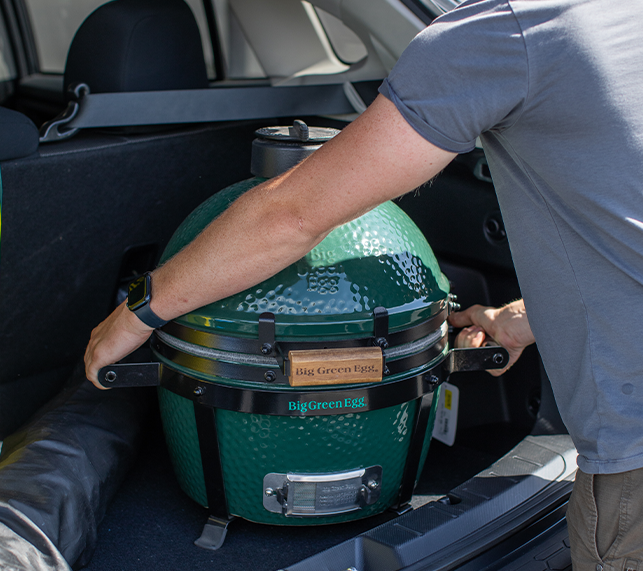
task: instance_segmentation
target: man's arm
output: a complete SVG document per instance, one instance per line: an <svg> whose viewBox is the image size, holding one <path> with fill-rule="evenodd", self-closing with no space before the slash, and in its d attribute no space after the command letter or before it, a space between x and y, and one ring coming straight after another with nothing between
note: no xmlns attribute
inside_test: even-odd
<svg viewBox="0 0 643 571"><path fill-rule="evenodd" d="M508 370L518 359L524 349L535 341L527 316L524 301L519 299L500 308L486 307L479 305L472 306L461 312L454 313L449 316L449 322L456 327L465 327L457 336L455 343L456 347L480 347L489 342L498 344L507 349L509 356L508 366L500 370L489 370L488 372L494 376L499 376Z"/></svg>
<svg viewBox="0 0 643 571"><path fill-rule="evenodd" d="M389 100L380 95L365 113L307 159L289 171L250 190L235 202L191 243L165 264L153 272L152 310L163 319L169 320L260 283L304 256L334 228L360 216L380 204L415 189L440 172L456 156L429 143L410 126ZM153 331L122 304L93 331L85 356L87 378L100 388L97 378L97 370L121 359L143 344Z"/></svg>

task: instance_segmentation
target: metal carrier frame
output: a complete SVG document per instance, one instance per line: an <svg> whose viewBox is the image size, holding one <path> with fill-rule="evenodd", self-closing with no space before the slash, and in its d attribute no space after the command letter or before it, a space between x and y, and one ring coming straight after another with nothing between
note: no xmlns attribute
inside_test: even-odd
<svg viewBox="0 0 643 571"><path fill-rule="evenodd" d="M235 338L193 330L176 323L169 323L152 339L152 348L161 356L171 361L180 360L183 352L167 343L170 336L205 348L258 354L271 360L262 366L216 362L188 353L189 366L200 372L225 378L260 382L263 386L252 388L201 380L180 372L160 363L122 364L111 365L100 370L97 378L105 386L117 387L138 386L160 386L193 402L208 505L211 514L195 544L206 549L217 550L224 542L228 526L235 517L229 514L220 459L215 408L246 413L285 416L301 416L302 412L289 408L289 402L319 394L330 400L363 398L366 405L361 411L376 410L419 399L412 427L408 453L397 500L390 509L400 514L410 510L410 503L415 485L435 391L454 372L502 368L508 363L508 354L502 347L487 347L472 349L453 349L447 352L447 333L444 325L449 309L445 306L438 314L420 324L402 331L388 333L388 311L382 306L374 309L374 335L368 338L314 342L278 342L275 337L275 315L266 312L259 317L258 339ZM421 373L379 384L347 385L342 390L306 388L286 391L279 387L287 383L288 362L286 356L290 350L300 349L377 346L383 349L383 359L391 348L428 337L433 332L439 332L431 345L418 353L384 363L384 376L391 376L413 370L437 360L433 367ZM315 410L315 415L337 415L350 410Z"/></svg>

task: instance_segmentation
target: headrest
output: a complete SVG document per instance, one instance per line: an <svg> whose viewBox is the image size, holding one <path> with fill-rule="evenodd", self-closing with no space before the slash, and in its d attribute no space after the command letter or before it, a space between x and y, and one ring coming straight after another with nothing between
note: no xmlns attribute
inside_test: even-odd
<svg viewBox="0 0 643 571"><path fill-rule="evenodd" d="M36 152L39 144L39 137L38 130L33 122L26 116L18 112L2 107L0 107L0 161L19 158L28 156Z"/></svg>
<svg viewBox="0 0 643 571"><path fill-rule="evenodd" d="M115 0L101 6L88 16L78 30L69 48L64 78L64 91L72 83L81 82L89 85L90 93L147 91L208 88L208 82L199 30L190 8L183 0Z"/></svg>

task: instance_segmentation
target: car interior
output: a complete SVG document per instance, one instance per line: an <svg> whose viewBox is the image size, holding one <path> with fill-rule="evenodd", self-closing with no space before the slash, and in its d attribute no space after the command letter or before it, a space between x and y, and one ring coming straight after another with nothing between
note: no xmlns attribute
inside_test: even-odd
<svg viewBox="0 0 643 571"><path fill-rule="evenodd" d="M494 553L508 536L520 537L520 546L553 529L542 565L562 557L555 570L568 568L568 548L560 524L574 471L574 451L561 421L536 348L532 346L512 369L497 379L484 372L454 373L448 381L459 390L457 436L452 447L434 439L411 503L413 509L392 511L354 522L314 526L269 526L238 519L231 523L224 546L214 552L194 546L210 513L181 492L166 448L155 388L98 391L84 379L83 354L92 329L126 298L129 281L155 268L176 227L203 201L234 183L250 178L251 149L256 129L304 120L310 126L342 128L376 98L378 86L415 33L441 13L460 3L446 0L397 2L266 0L194 0L123 0L84 2L84 15L66 19L74 38L63 51L64 69L52 71L54 50L39 53L38 25L56 37L58 26L38 2L3 0L0 5L3 64L7 71L0 109L0 364L0 493L1 521L43 552L54 547L72 568L94 571L148 569L312 569L491 568L509 552L537 561L516 546ZM500 212L482 148L457 157L435 180L396 201L425 235L460 305L501 305L521 297ZM145 347L132 360L150 359ZM16 513L33 523L18 526Z"/></svg>

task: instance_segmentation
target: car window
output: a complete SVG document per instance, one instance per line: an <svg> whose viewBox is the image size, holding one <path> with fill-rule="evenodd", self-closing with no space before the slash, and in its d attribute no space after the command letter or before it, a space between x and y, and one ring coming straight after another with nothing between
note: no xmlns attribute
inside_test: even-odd
<svg viewBox="0 0 643 571"><path fill-rule="evenodd" d="M455 8L461 4L464 0L420 0L421 3L428 8L431 12L435 12L437 16L442 13L445 13Z"/></svg>
<svg viewBox="0 0 643 571"><path fill-rule="evenodd" d="M33 29L39 61L39 68L42 73L63 74L68 50L75 33L86 17L108 0L25 0ZM235 12L231 9L229 0L210 0L215 13L226 77L232 79L263 78L267 75L248 40ZM362 60L367 54L367 50L358 37L337 18L317 7L312 14L313 24L320 24L334 53L341 64L351 64ZM208 25L202 0L186 0L194 15L200 31L209 78L216 79L214 59ZM15 70L9 67L9 63L0 60L0 81L3 73L15 75ZM455 0L439 0L446 3Z"/></svg>
<svg viewBox="0 0 643 571"><path fill-rule="evenodd" d="M25 0L28 10L32 25L39 59L40 71L54 73L63 73L69 46L77 29L84 20L92 11L105 2L105 0Z"/></svg>
<svg viewBox="0 0 643 571"><path fill-rule="evenodd" d="M68 50L75 33L86 17L98 7L107 2L104 0L25 0L29 13L34 33L40 65L40 71L46 73L63 73ZM205 14L201 0L186 0L194 14L199 28L204 48L204 52L209 78L215 78L212 52Z"/></svg>
<svg viewBox="0 0 643 571"><path fill-rule="evenodd" d="M228 0L212 0L215 13L222 54L225 62L226 76L231 79L256 78L265 78L266 74L247 39L237 18L230 6Z"/></svg>
<svg viewBox="0 0 643 571"><path fill-rule="evenodd" d="M190 7L194 15L198 25L203 47L205 61L207 69L208 77L210 80L216 79L216 76L212 46L203 4L203 0L186 0L186 2Z"/></svg>
<svg viewBox="0 0 643 571"><path fill-rule="evenodd" d="M0 103L4 103L12 94L14 89L14 84L13 80L17 77L17 71L14 56L6 27L2 18L0 16ZM0 201L1 199L1 187L0 189Z"/></svg>
<svg viewBox="0 0 643 571"><path fill-rule="evenodd" d="M333 49L339 60L346 64L352 64L358 62L367 56L367 50L363 43L356 34L345 25L336 17L321 9L316 7L315 11L321 23Z"/></svg>
<svg viewBox="0 0 643 571"><path fill-rule="evenodd" d="M367 54L367 50L359 38L335 16L316 8L310 2L293 0L288 1L266 0L255 2L248 0L211 0L214 8L227 77L233 79L270 77L280 79L304 75L335 74L346 71L349 65L362 60Z"/></svg>
<svg viewBox="0 0 643 571"><path fill-rule="evenodd" d="M3 20L0 17L0 82L15 79L16 75L16 69L9 39L7 31Z"/></svg>

